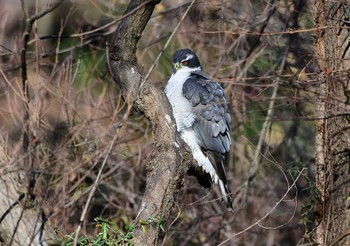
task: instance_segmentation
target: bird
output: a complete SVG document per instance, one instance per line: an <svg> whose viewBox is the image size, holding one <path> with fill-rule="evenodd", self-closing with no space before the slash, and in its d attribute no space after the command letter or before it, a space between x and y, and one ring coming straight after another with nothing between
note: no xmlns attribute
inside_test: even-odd
<svg viewBox="0 0 350 246"><path fill-rule="evenodd" d="M206 188L210 187L212 183L218 184L222 199L229 211L232 211L232 199L224 167L224 162L225 154L229 152L231 143L230 132L230 127L232 120L228 108L223 88L217 82L213 81L204 72L198 57L192 50L185 48L175 52L172 58L172 74L167 83L164 91L171 105L176 125L176 129L180 136L188 146L194 159L198 163L188 169L188 173L193 174L197 173L197 178L200 184ZM202 174L198 174L198 169L202 170Z"/></svg>

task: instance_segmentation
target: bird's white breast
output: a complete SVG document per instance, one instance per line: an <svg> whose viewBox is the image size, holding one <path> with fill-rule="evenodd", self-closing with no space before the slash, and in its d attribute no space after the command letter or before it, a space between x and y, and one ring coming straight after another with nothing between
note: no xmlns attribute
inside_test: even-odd
<svg viewBox="0 0 350 246"><path fill-rule="evenodd" d="M192 106L190 102L184 97L182 92L183 86L190 74L183 72L177 72L171 76L165 89L165 92L172 106L173 110L174 118L175 118L178 132L180 132L191 127L195 119L195 117L191 110Z"/></svg>

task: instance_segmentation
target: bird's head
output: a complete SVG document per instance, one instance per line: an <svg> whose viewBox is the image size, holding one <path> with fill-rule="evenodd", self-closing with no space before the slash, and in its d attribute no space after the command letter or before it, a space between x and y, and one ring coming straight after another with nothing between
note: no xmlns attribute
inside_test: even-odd
<svg viewBox="0 0 350 246"><path fill-rule="evenodd" d="M197 56L194 52L189 49L185 48L187 49L182 49L175 52L172 59L173 69L173 74L174 74L178 72L190 72L194 71L203 70L202 69L201 65Z"/></svg>

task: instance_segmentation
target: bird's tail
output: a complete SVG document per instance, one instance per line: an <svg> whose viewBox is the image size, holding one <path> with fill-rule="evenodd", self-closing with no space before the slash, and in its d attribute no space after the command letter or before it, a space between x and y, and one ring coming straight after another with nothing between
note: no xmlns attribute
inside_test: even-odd
<svg viewBox="0 0 350 246"><path fill-rule="evenodd" d="M231 193L228 187L227 183L225 183L221 180L218 181L219 185L220 191L222 195L222 198L228 210L231 211L233 210L232 201Z"/></svg>
<svg viewBox="0 0 350 246"><path fill-rule="evenodd" d="M213 182L218 184L222 197L222 199L226 206L229 211L232 211L233 208L232 203L232 198L230 190L228 186L228 184L225 170L224 165L224 156L221 154L215 152L209 151L205 151L205 155L207 156L210 161L216 172L217 178L212 177Z"/></svg>

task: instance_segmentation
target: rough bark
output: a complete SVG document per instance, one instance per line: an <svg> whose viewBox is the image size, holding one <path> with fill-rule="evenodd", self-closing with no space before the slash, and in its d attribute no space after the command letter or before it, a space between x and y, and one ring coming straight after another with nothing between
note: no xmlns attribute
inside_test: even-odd
<svg viewBox="0 0 350 246"><path fill-rule="evenodd" d="M348 14L350 10L350 1L338 1L324 0L322 1L315 1L315 26L321 28L328 27L317 34L315 44L317 60L320 68L320 73L319 77L320 85L318 89L319 93L320 101L318 105L318 113L323 119L318 122L316 140L316 161L317 169L316 186L320 194L320 203L316 212L318 216L316 235L316 240L319 245L350 245L350 208L349 204L350 156L350 133L349 122L350 106L349 93L350 89L349 80L350 58L349 47L349 29Z"/></svg>
<svg viewBox="0 0 350 246"><path fill-rule="evenodd" d="M182 182L182 177L186 168L183 161L185 157L180 154L180 150L181 142L176 134L175 125L169 104L163 92L158 90L147 81L140 86L143 76L140 68L137 62L136 55L137 43L152 13L155 6L159 1L132 0L125 13L126 17L120 23L109 46L109 53L108 65L112 76L115 82L119 87L125 100L132 104L135 110L144 113L151 123L153 128L154 147L147 165L148 172L146 189L138 215L135 221L136 228L134 232L134 239L135 245L155 245L157 241L159 232L159 226L152 224L145 226L140 226L151 217L167 218L173 205L175 196Z"/></svg>

